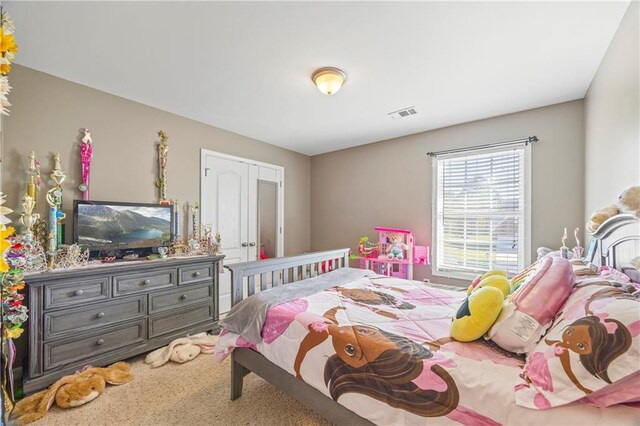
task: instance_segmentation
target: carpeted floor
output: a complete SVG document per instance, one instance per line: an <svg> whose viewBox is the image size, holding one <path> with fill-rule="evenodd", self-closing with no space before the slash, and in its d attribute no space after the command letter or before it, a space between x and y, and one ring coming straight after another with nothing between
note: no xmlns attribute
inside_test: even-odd
<svg viewBox="0 0 640 426"><path fill-rule="evenodd" d="M33 424L37 426L54 425L66 426L73 425L235 425L328 425L332 424L252 373L245 378L242 397L235 401L229 400L230 386L230 360L218 365L212 355L201 355L194 360L181 365L170 362L153 370L143 363L143 356L130 360L135 378L133 382L119 386L108 386L103 394L95 400L81 407L63 410L54 405L45 418Z"/></svg>

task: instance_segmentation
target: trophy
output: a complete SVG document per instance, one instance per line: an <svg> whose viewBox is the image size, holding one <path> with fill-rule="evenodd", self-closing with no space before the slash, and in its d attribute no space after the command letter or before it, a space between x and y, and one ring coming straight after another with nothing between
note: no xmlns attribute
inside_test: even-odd
<svg viewBox="0 0 640 426"><path fill-rule="evenodd" d="M61 185L66 179L66 176L62 170L60 159L60 154L56 153L54 156L54 167L50 175L55 184L46 194L46 199L49 205L49 226L50 236L53 235L53 247L51 247L51 236L49 242L49 249L55 251L59 245L64 244L64 225L62 222L65 218L65 214L62 212L63 192Z"/></svg>
<svg viewBox="0 0 640 426"><path fill-rule="evenodd" d="M33 226L40 217L39 213L33 213L35 206L35 201L29 194L25 194L22 199L22 203L23 211L21 214L20 221L25 227L25 234L29 236L28 240L31 241L33 237L33 233L32 230Z"/></svg>
<svg viewBox="0 0 640 426"><path fill-rule="evenodd" d="M81 157L82 177L82 181L78 189L83 193L83 200L89 200L89 191L90 169L93 153L93 145L91 135L89 129L82 129L84 133L84 136L81 141L80 151Z"/></svg>
<svg viewBox="0 0 640 426"><path fill-rule="evenodd" d="M162 139L158 144L159 172L159 177L157 181L156 180L156 185L159 189L159 196L160 200L159 203L164 205L168 205L169 201L167 197L167 192L166 188L167 180L167 173L166 166L167 168L168 144L168 140L169 138L163 130L158 130L158 136Z"/></svg>

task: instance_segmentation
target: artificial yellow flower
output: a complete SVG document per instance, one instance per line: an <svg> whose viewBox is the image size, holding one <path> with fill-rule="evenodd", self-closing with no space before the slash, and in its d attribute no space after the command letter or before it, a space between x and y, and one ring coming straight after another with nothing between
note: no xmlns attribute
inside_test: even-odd
<svg viewBox="0 0 640 426"><path fill-rule="evenodd" d="M19 337L20 337L24 330L20 328L14 328L16 329L11 329L5 330L6 338L9 339L16 339Z"/></svg>
<svg viewBox="0 0 640 426"><path fill-rule="evenodd" d="M5 34L2 28L0 28L0 50L3 54L6 52L10 52L14 54L17 53L18 47L15 42L13 34Z"/></svg>
<svg viewBox="0 0 640 426"><path fill-rule="evenodd" d="M7 74L10 72L11 68L11 64L9 63L2 63L4 64L0 64L0 74Z"/></svg>
<svg viewBox="0 0 640 426"><path fill-rule="evenodd" d="M9 291L19 291L25 288L25 283L19 283L9 288Z"/></svg>
<svg viewBox="0 0 640 426"><path fill-rule="evenodd" d="M14 231L14 227L7 227L4 229L0 229L0 272L6 272L9 270L9 266L6 262L4 258L4 254L7 249L11 247L11 243L7 241L7 238L12 235Z"/></svg>

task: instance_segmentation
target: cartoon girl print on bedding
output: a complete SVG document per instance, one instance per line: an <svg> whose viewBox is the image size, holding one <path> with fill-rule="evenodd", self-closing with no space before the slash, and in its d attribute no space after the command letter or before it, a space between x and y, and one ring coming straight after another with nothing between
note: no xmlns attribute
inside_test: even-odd
<svg viewBox="0 0 640 426"><path fill-rule="evenodd" d="M579 319L568 326L563 332L561 340L551 340L545 339L545 344L555 346L555 354L560 358L563 369L572 382L587 395L594 392L582 385L571 369L571 363L568 350L579 355L580 363L590 374L610 384L611 380L608 374L608 368L611 362L627 351L631 345L631 335L627 328L621 323L614 319L606 319L602 320L596 316L588 316Z"/></svg>
<svg viewBox="0 0 640 426"><path fill-rule="evenodd" d="M531 408L544 409L565 404L580 399L616 382L637 371L638 343L633 340L640 332L638 295L632 287L600 280L590 280L576 285L576 289L562 311L558 312L556 321L545 339L539 343L528 359L521 377L525 383L516 386L516 400L519 405ZM613 366L615 371L613 377L611 370Z"/></svg>
<svg viewBox="0 0 640 426"><path fill-rule="evenodd" d="M330 337L336 354L329 357L324 369L324 380L329 389L331 397L336 400L345 393L360 393L393 406L424 417L444 416L450 413L458 406L459 398L458 390L453 379L440 364L424 362L433 357L433 353L426 348L409 339L366 325L339 326L335 313L343 307L334 307L324 314L325 321L312 323L308 326L309 334L302 340L294 364L295 377L302 379L300 368L308 352ZM421 383L423 387L419 387L416 383L422 375L428 376L427 385Z"/></svg>
<svg viewBox="0 0 640 426"><path fill-rule="evenodd" d="M513 283L521 283L512 295L506 300L498 318L486 336L504 349L516 353L528 353L532 350L550 326L555 315L565 302L570 294L575 281L575 276L570 263L565 259L554 257L545 257L524 272L524 282L520 276L513 279Z"/></svg>
<svg viewBox="0 0 640 426"><path fill-rule="evenodd" d="M308 352L330 338L335 353L328 358L324 368L324 381L332 398L337 401L342 395L349 393L358 393L422 417L436 417L445 416L462 424L498 425L494 421L459 404L460 395L454 379L445 368L457 368L456 362L432 352L427 348L412 340L369 325L339 325L335 314L344 307L334 307L323 314L323 319L307 325L309 332L300 345L294 364L294 370L297 378L302 379L301 366Z"/></svg>

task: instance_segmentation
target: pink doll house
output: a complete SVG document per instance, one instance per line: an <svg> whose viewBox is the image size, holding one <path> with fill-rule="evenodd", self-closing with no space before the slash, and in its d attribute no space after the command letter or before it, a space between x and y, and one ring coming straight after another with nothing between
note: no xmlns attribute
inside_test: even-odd
<svg viewBox="0 0 640 426"><path fill-rule="evenodd" d="M360 257L360 267L366 269L370 269L382 275L391 276L408 279L413 279L413 264L429 264L429 250L428 246L416 246L414 236L411 231L407 230L390 228L377 227L373 229L379 233L379 241L378 245L377 256L368 256Z"/></svg>

